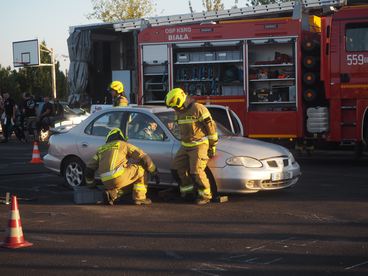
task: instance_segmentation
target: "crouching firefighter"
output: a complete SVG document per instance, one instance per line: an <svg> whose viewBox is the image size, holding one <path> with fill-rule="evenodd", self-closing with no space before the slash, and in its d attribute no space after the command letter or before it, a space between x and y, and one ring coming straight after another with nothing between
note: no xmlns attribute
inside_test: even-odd
<svg viewBox="0 0 368 276"><path fill-rule="evenodd" d="M106 137L106 143L98 148L97 152L87 164L86 169L86 182L87 186L92 187L95 185L94 176L96 170L99 174L105 190L105 202L111 205L126 191L132 190L133 203L137 205L144 205L151 204L151 200L146 198L147 188L147 176L146 171L150 173L156 181L156 184L159 184L159 176L155 165L149 156L140 149L128 143L126 138L120 129L116 128L110 131Z"/></svg>
<svg viewBox="0 0 368 276"><path fill-rule="evenodd" d="M206 107L192 99L180 88L173 88L166 96L165 102L167 107L173 108L176 113L176 119L178 124L181 137L181 146L176 155L173 164L173 176L179 184L181 197L189 201L195 200L197 204L202 205L209 203L212 197L210 183L205 171L209 158L215 156L216 150L216 145L218 141L218 135L216 129L216 125L210 113Z"/></svg>

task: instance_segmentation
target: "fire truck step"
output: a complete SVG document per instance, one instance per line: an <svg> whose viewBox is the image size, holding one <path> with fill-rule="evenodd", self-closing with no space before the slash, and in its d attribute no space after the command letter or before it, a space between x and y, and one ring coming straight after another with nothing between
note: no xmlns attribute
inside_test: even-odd
<svg viewBox="0 0 368 276"><path fill-rule="evenodd" d="M354 139L344 139L346 140L342 140L340 144L340 146L350 146L355 145L357 141Z"/></svg>
<svg viewBox="0 0 368 276"><path fill-rule="evenodd" d="M341 109L344 110L355 110L356 108L356 106L341 106Z"/></svg>

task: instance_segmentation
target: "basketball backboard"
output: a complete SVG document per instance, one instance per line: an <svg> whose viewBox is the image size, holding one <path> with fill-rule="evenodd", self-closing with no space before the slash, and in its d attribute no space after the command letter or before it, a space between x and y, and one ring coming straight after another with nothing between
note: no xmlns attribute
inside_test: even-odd
<svg viewBox="0 0 368 276"><path fill-rule="evenodd" d="M40 51L38 41L37 39L33 40L21 41L13 42L13 66L15 67L32 66L36 66L40 64Z"/></svg>

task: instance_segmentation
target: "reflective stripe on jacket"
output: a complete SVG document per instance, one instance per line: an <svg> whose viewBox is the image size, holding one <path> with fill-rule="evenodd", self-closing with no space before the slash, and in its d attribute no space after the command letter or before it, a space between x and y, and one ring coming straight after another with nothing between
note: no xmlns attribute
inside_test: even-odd
<svg viewBox="0 0 368 276"><path fill-rule="evenodd" d="M218 137L216 129L216 124L207 108L203 105L194 101L188 97L184 105L184 110L176 110L176 117L180 132L181 137L182 145L186 147L192 147L196 146L200 144L207 143L211 146L215 145L218 141Z"/></svg>
<svg viewBox="0 0 368 276"><path fill-rule="evenodd" d="M128 100L125 96L121 95L117 96L116 96L114 100L113 105L115 107L123 107L128 106Z"/></svg>
<svg viewBox="0 0 368 276"><path fill-rule="evenodd" d="M133 145L123 141L113 141L99 147L96 154L93 157L87 164L87 169L97 171L101 178L102 182L107 182L116 179L124 173L124 169L128 166L128 160L131 159L136 160L146 171L153 172L157 169L151 158L140 149Z"/></svg>

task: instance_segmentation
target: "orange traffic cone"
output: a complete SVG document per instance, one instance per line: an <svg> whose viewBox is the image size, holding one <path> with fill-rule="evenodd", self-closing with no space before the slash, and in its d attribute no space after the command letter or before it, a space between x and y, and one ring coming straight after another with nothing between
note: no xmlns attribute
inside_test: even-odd
<svg viewBox="0 0 368 276"><path fill-rule="evenodd" d="M38 164L43 163L43 162L40 156L40 152L39 150L37 141L34 141L34 145L32 155L32 160L29 162L33 164Z"/></svg>
<svg viewBox="0 0 368 276"><path fill-rule="evenodd" d="M8 228L6 232L6 237L3 243L1 243L1 246L7 248L16 249L16 248L32 246L33 244L26 241L24 239L21 223L17 200L16 196L12 196L10 213L9 214Z"/></svg>

